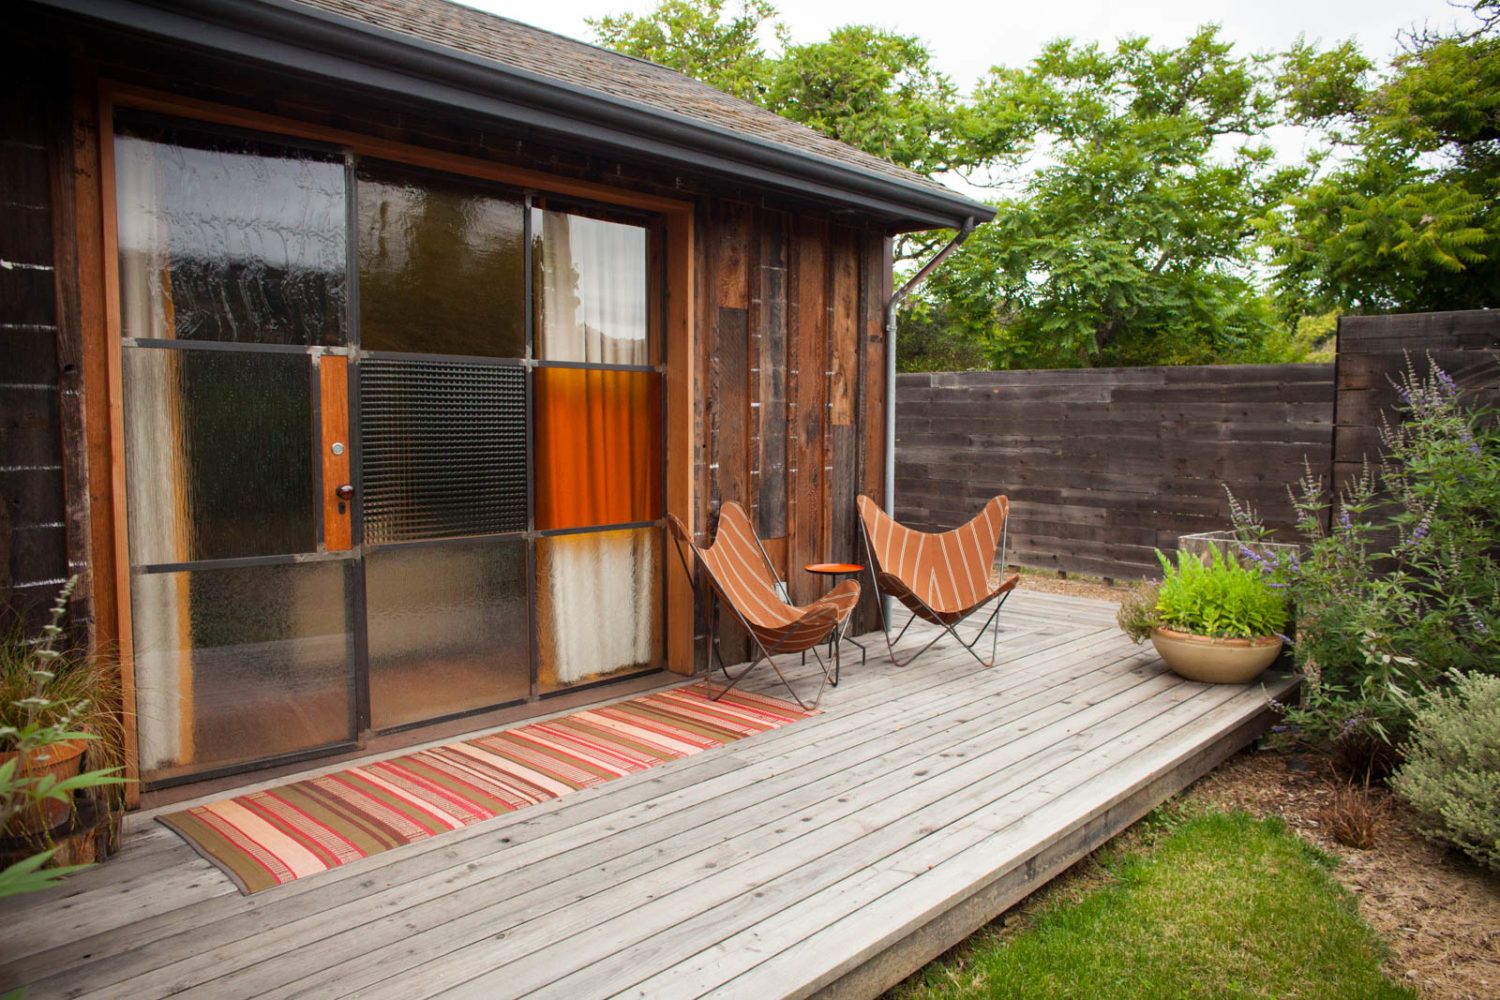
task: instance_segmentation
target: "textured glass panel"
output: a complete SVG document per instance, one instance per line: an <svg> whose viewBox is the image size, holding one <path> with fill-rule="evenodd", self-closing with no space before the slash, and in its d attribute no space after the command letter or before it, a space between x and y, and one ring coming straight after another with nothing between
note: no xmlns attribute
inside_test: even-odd
<svg viewBox="0 0 1500 1000"><path fill-rule="evenodd" d="M336 345L342 341L346 283L346 186L342 157L172 127L118 124L115 145L122 332L126 337L226 341L273 344Z"/></svg>
<svg viewBox="0 0 1500 1000"><path fill-rule="evenodd" d="M564 368L535 369L536 464L536 526L543 530L645 521L659 518L662 504L660 376L655 373Z"/></svg>
<svg viewBox="0 0 1500 1000"><path fill-rule="evenodd" d="M532 218L535 261L538 341L537 356L545 360L614 364L648 364L647 235L646 228L560 212L534 209Z"/></svg>
<svg viewBox="0 0 1500 1000"><path fill-rule="evenodd" d="M361 347L370 350L486 356L521 357L524 352L524 260L523 203L520 197L453 181L404 174L393 169L362 169L357 177Z"/></svg>
<svg viewBox="0 0 1500 1000"><path fill-rule="evenodd" d="M661 590L661 530L647 528L544 537L537 540L537 615L540 688L554 690L624 672L657 667L662 665Z"/></svg>
<svg viewBox="0 0 1500 1000"><path fill-rule="evenodd" d="M360 424L363 476L361 492L365 542L383 542L525 530L526 526L526 443L525 374L523 369L444 362L367 359L360 364Z"/></svg>
<svg viewBox="0 0 1500 1000"><path fill-rule="evenodd" d="M165 777L311 748L350 739L354 735L351 714L352 656L349 563L318 562L305 564L134 575L131 586L134 660L141 766L147 777Z"/></svg>
<svg viewBox="0 0 1500 1000"><path fill-rule="evenodd" d="M425 547L376 550L365 557L372 722L377 730L527 698L530 688L529 635L525 543L519 538Z"/></svg>
<svg viewBox="0 0 1500 1000"><path fill-rule="evenodd" d="M313 551L317 548L314 511L310 357L300 354L129 348L123 350L126 472L131 563L142 565Z"/></svg>

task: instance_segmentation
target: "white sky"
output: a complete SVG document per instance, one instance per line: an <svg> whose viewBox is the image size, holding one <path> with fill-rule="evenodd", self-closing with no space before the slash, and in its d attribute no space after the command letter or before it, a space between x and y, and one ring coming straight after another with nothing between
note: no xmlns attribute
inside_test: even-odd
<svg viewBox="0 0 1500 1000"><path fill-rule="evenodd" d="M863 0L859 4L783 0L776 4L796 43L823 40L831 29L849 23L871 24L922 38L932 51L938 68L949 75L965 94L991 65L1019 66L1029 61L1046 41L1059 37L1108 42L1129 34L1144 35L1159 45L1180 43L1203 23L1221 24L1221 35L1244 53L1285 48L1300 35L1329 45L1353 36L1378 64L1394 51L1396 31L1416 24L1447 29L1457 18L1467 25L1473 18L1444 0L1157 0L1145 3L1116 0L1031 0L1003 5L961 0ZM625 12L643 14L656 6L655 0L550 0L539 7L506 0L465 0L461 2L582 40L593 41L585 18ZM735 0L728 0L725 7L736 10Z"/></svg>

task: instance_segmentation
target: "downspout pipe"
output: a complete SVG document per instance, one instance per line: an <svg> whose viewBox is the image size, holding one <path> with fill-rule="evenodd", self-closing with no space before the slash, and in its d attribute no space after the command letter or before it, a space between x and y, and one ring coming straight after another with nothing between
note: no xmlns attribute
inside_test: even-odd
<svg viewBox="0 0 1500 1000"><path fill-rule="evenodd" d="M953 239L945 246L910 279L892 294L885 316L885 333L887 349L886 380L884 502L889 514L895 516L894 495L895 463L896 337L897 315L900 303L956 249L961 245L976 228L976 218L971 216L966 218Z"/></svg>

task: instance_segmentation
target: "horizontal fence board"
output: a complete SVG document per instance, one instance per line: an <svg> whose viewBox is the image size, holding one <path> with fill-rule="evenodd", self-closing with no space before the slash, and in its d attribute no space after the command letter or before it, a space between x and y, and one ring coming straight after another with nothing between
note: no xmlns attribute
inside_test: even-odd
<svg viewBox="0 0 1500 1000"><path fill-rule="evenodd" d="M1379 461L1381 423L1399 418L1394 380L1410 361L1423 373L1428 355L1480 405L1500 403L1500 314L1477 312L1345 318L1340 323L1338 360L1333 364L1228 366L902 374L897 379L897 515L914 527L937 531L961 524L998 492L1011 498L1010 560L1019 565L1129 579L1159 576L1155 551L1175 549L1178 535L1228 527L1227 485L1239 502L1255 507L1280 539L1294 538L1295 512L1287 490L1308 473L1335 484L1357 470L1363 456Z"/></svg>
<svg viewBox="0 0 1500 1000"><path fill-rule="evenodd" d="M1286 489L1308 469L1327 474L1333 437L1334 365L1318 364L931 374L899 376L897 402L897 514L914 527L938 531L965 522L991 496L1004 492L1012 501L1009 560L1019 565L1128 579L1159 575L1156 549L1174 550L1178 535L1228 527L1227 483L1239 500L1259 509L1270 526L1286 531L1295 519Z"/></svg>

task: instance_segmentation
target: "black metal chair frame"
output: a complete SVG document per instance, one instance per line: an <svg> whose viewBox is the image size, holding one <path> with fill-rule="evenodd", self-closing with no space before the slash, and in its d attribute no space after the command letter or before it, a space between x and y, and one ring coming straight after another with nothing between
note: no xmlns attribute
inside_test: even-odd
<svg viewBox="0 0 1500 1000"><path fill-rule="evenodd" d="M774 654L779 651L785 639L767 647L732 602L724 598L712 572L704 566L704 575L708 581L708 643L711 653L729 682L715 695L712 686L713 661L708 662L705 678L705 689L710 700L719 701L763 660L769 664L794 701L806 711L816 710L827 687L838 687L840 672L839 644L834 643L830 664L825 662L818 648L830 634L837 634L841 626L836 611L829 632L822 633L817 641L809 647L823 675L817 695L809 703L800 696L774 660ZM736 674L731 672L723 658L715 611L715 603L726 604L757 651L756 657ZM780 596L785 593L785 587L758 536L750 532ZM690 581L695 581L695 575L684 554L678 530L671 532L679 560ZM687 529L677 521L684 535Z"/></svg>
<svg viewBox="0 0 1500 1000"><path fill-rule="evenodd" d="M864 518L859 517L860 530L882 627L892 664L899 668L907 667L946 635L950 635L984 668L994 667L998 651L998 613L1012 591L1007 590L1000 594L988 618L970 641L963 640L956 627L980 611L993 597L977 605L958 620L950 624L942 620L942 616L913 592L909 596L933 618L925 619L943 629L902 663L897 657L896 648L913 622L922 617L909 609L910 616L893 640L886 607L888 596L879 583L879 570ZM1001 537L997 551L1000 558L1000 572L1003 579L1009 518L1008 513L1001 527ZM981 657L973 648L980 642L987 628L991 628L992 646L988 661Z"/></svg>

